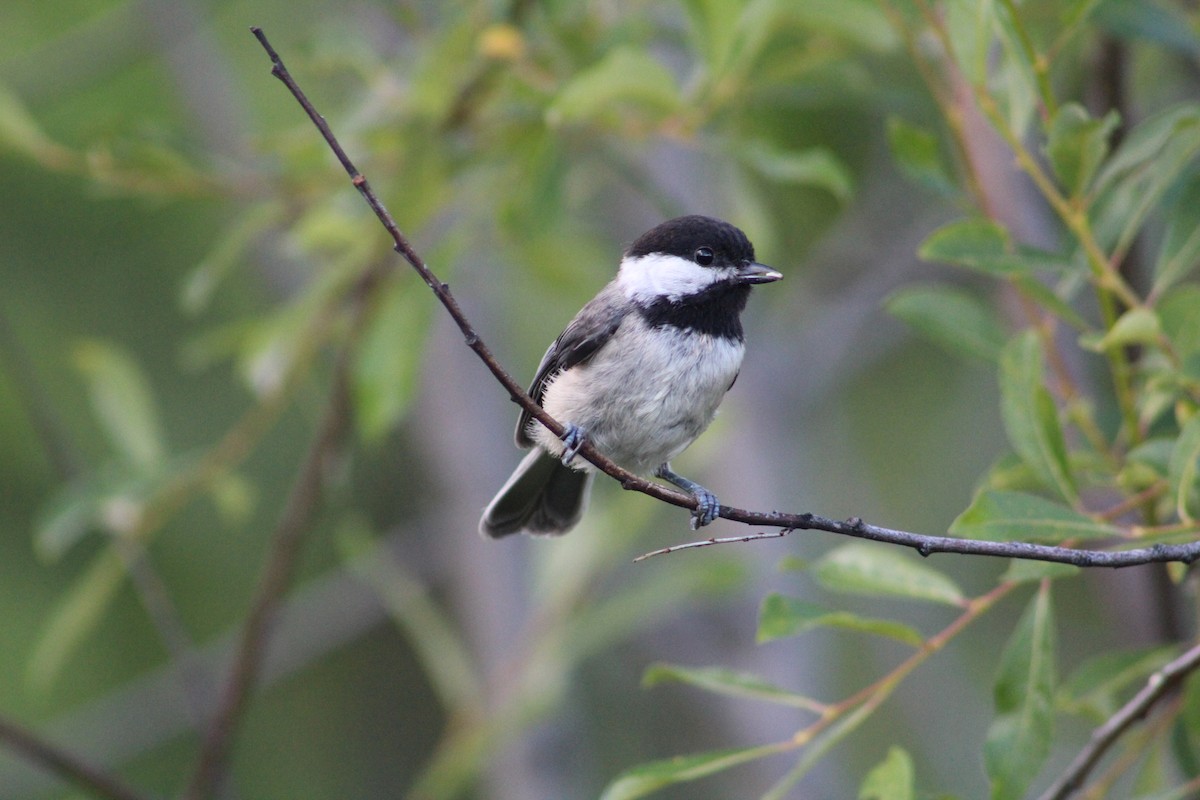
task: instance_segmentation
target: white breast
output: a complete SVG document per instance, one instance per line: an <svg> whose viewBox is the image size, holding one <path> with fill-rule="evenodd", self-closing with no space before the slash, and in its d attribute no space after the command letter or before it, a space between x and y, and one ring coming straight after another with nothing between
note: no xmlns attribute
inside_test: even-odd
<svg viewBox="0 0 1200 800"><path fill-rule="evenodd" d="M724 395L738 374L745 348L739 341L666 327L650 330L637 314L630 314L610 340L592 359L561 374L546 387L542 404L555 419L582 427L592 444L619 464L636 473L645 474L679 454L710 424ZM549 452L560 455L563 443L536 422L530 434Z"/></svg>

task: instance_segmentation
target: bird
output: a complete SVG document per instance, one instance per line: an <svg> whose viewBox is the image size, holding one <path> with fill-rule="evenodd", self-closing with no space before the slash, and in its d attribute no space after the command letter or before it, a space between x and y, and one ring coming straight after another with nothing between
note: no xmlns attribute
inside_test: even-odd
<svg viewBox="0 0 1200 800"><path fill-rule="evenodd" d="M715 495L703 486L674 472L669 464L710 425L723 398L738 376L745 350L741 317L752 286L781 280L783 274L756 261L753 246L744 232L726 221L703 215L687 215L664 221L638 237L622 255L616 277L580 310L545 352L529 388L528 395L566 429L561 439L523 410L516 426L516 446L531 449L483 512L479 528L484 537L497 538L520 532L545 536L563 535L579 522L585 510L595 467L575 457L584 441L628 471L665 480L693 496L697 502L690 523L693 530L713 522L721 507Z"/></svg>

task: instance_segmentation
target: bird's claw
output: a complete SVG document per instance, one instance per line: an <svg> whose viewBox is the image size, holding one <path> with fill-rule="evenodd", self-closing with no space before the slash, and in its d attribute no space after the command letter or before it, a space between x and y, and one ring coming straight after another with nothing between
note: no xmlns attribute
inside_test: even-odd
<svg viewBox="0 0 1200 800"><path fill-rule="evenodd" d="M584 430L573 424L567 423L562 439L564 444L564 449L561 456L561 462L566 466L570 466L584 442L586 438Z"/></svg>
<svg viewBox="0 0 1200 800"><path fill-rule="evenodd" d="M670 467L668 463L663 463L655 471L655 475L669 482L692 495L697 504L691 515L690 526L693 531L712 523L719 516L720 504L716 496L710 491L698 483L675 473Z"/></svg>
<svg viewBox="0 0 1200 800"><path fill-rule="evenodd" d="M700 486L697 491L693 492L694 496L697 501L697 507L693 510L690 522L690 528L694 531L713 522L719 514L720 504L715 494Z"/></svg>

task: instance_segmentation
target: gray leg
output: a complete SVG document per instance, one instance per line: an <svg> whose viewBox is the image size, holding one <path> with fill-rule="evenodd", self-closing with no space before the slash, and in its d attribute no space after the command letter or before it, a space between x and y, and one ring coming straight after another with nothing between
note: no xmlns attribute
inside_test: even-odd
<svg viewBox="0 0 1200 800"><path fill-rule="evenodd" d="M664 463L655 470L655 476L667 481L679 488L693 495L696 499L698 504L691 517L691 528L695 530L709 524L717 518L720 507L717 497L710 491L699 484L672 471L668 462Z"/></svg>
<svg viewBox="0 0 1200 800"><path fill-rule="evenodd" d="M565 466L569 466L576 456L579 450L586 438L586 434L583 429L571 423L567 423L562 439L564 443L565 448L561 456L561 461Z"/></svg>

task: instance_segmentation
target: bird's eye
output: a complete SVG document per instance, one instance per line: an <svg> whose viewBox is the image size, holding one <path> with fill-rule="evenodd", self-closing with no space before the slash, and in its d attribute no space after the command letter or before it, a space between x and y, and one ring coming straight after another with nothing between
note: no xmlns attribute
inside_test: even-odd
<svg viewBox="0 0 1200 800"><path fill-rule="evenodd" d="M712 249L705 247L699 247L694 254L694 261L701 266L708 266L712 264L715 257Z"/></svg>

